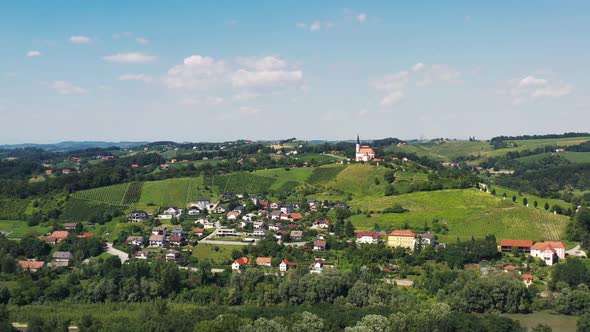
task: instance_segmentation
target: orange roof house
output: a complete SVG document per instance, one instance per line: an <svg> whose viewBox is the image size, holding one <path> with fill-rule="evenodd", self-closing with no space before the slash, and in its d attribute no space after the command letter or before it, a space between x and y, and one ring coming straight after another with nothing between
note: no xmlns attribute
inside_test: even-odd
<svg viewBox="0 0 590 332"><path fill-rule="evenodd" d="M257 257L256 260L256 265L261 266L271 266L272 258L270 257Z"/></svg>
<svg viewBox="0 0 590 332"><path fill-rule="evenodd" d="M19 260L18 263L20 267L24 270L36 271L41 268L45 266L45 262L43 261L37 261L23 260Z"/></svg>
<svg viewBox="0 0 590 332"><path fill-rule="evenodd" d="M520 251L525 253L529 253L533 245L533 241L529 240L504 239L506 240L500 240L500 245L502 253L503 252L511 252L512 248L516 248Z"/></svg>
<svg viewBox="0 0 590 332"><path fill-rule="evenodd" d="M241 267L244 266L252 264L250 258L246 257L241 257L237 259L236 259L232 265L232 270L240 270Z"/></svg>

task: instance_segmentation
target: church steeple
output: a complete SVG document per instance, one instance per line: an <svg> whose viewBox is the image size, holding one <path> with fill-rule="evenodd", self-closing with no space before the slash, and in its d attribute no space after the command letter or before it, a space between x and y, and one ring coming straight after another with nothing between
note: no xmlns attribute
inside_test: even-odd
<svg viewBox="0 0 590 332"><path fill-rule="evenodd" d="M357 134L357 144L361 145L360 144L360 140L358 132Z"/></svg>

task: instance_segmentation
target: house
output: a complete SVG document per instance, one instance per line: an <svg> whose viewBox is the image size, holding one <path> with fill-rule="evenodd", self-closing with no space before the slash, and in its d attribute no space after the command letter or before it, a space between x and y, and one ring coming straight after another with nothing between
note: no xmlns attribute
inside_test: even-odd
<svg viewBox="0 0 590 332"><path fill-rule="evenodd" d="M281 201L275 201L277 202L273 202L270 204L270 208L273 209L279 209L281 205Z"/></svg>
<svg viewBox="0 0 590 332"><path fill-rule="evenodd" d="M282 220L287 221L292 221L291 216L290 218L290 214L281 213L280 218L278 219Z"/></svg>
<svg viewBox="0 0 590 332"><path fill-rule="evenodd" d="M565 259L565 246L562 242L552 241L548 241L546 242L539 242L534 244L531 248L531 256L540 258L548 265L552 265L556 263L558 259Z"/></svg>
<svg viewBox="0 0 590 332"><path fill-rule="evenodd" d="M267 233L266 234L266 230L262 229L255 229L253 232L253 236L258 237L266 237Z"/></svg>
<svg viewBox="0 0 590 332"><path fill-rule="evenodd" d="M320 203L316 200L308 200L307 203L310 208L313 206L316 206Z"/></svg>
<svg viewBox="0 0 590 332"><path fill-rule="evenodd" d="M417 239L418 243L424 248L428 246L435 246L436 244L436 240L434 234L428 233L418 234Z"/></svg>
<svg viewBox="0 0 590 332"><path fill-rule="evenodd" d="M508 252L506 253L512 252L513 248L515 248L520 252L525 253L529 253L531 252L531 248L533 245L533 241L531 240L521 240L509 239L505 239L500 241L500 244L501 252Z"/></svg>
<svg viewBox="0 0 590 332"><path fill-rule="evenodd" d="M293 211L293 207L290 205L285 205L280 207L280 211L285 214L288 214L292 212Z"/></svg>
<svg viewBox="0 0 590 332"><path fill-rule="evenodd" d="M257 257L256 260L256 265L259 266L264 266L271 267L272 258L270 257Z"/></svg>
<svg viewBox="0 0 590 332"><path fill-rule="evenodd" d="M205 234L206 236L207 231L203 228L197 228L192 232L196 235L200 237L204 236Z"/></svg>
<svg viewBox="0 0 590 332"><path fill-rule="evenodd" d="M176 250L168 250L165 257L166 261L177 261L180 256L180 252Z"/></svg>
<svg viewBox="0 0 590 332"><path fill-rule="evenodd" d="M177 217L181 215L182 213L182 209L178 209L177 207L167 207L163 212L164 215L170 215L173 217Z"/></svg>
<svg viewBox="0 0 590 332"><path fill-rule="evenodd" d="M264 227L264 222L262 221L257 221L253 223L253 229L263 229Z"/></svg>
<svg viewBox="0 0 590 332"><path fill-rule="evenodd" d="M523 274L522 276L524 284L528 287L533 284L533 276L530 274Z"/></svg>
<svg viewBox="0 0 590 332"><path fill-rule="evenodd" d="M285 272L290 268L296 266L296 264L288 261L289 260L282 260L280 264L279 265L279 271L281 272Z"/></svg>
<svg viewBox="0 0 590 332"><path fill-rule="evenodd" d="M230 229L226 229L222 228L217 231L217 236L221 237L228 236L236 236L238 235L235 230L234 228Z"/></svg>
<svg viewBox="0 0 590 332"><path fill-rule="evenodd" d="M388 235L388 240L387 245L390 247L401 247L411 249L413 250L415 244L416 234L411 231L407 230L395 230Z"/></svg>
<svg viewBox="0 0 590 332"><path fill-rule="evenodd" d="M90 238L94 236L94 235L95 234L86 232L80 235L77 235L77 238Z"/></svg>
<svg viewBox="0 0 590 332"><path fill-rule="evenodd" d="M134 254L135 258L140 259L145 259L149 258L151 254L149 253L151 252L147 251L143 250L145 251L136 251Z"/></svg>
<svg viewBox="0 0 590 332"><path fill-rule="evenodd" d="M299 241L303 239L303 231L298 230L294 230L290 232L290 236L291 240Z"/></svg>
<svg viewBox="0 0 590 332"><path fill-rule="evenodd" d="M60 242L68 237L70 233L67 231L54 231L49 237L55 239L55 243L59 243Z"/></svg>
<svg viewBox="0 0 590 332"><path fill-rule="evenodd" d="M163 227L157 226L159 227L153 227L152 230L152 234L155 235L166 235L168 229L166 228L168 227Z"/></svg>
<svg viewBox="0 0 590 332"><path fill-rule="evenodd" d="M149 218L149 214L146 212L142 210L137 210L130 212L127 216L128 223L129 222L140 222L148 219Z"/></svg>
<svg viewBox="0 0 590 332"><path fill-rule="evenodd" d="M282 230L280 229L284 229L284 225L280 223L269 224L269 230L274 231L276 232Z"/></svg>
<svg viewBox="0 0 590 332"><path fill-rule="evenodd" d="M296 222L302 219L303 219L303 215L300 213L296 212L289 214L290 219Z"/></svg>
<svg viewBox="0 0 590 332"><path fill-rule="evenodd" d="M23 270L28 270L34 272L35 272L39 269L45 266L45 262L43 261L24 260L20 260L19 259L18 264Z"/></svg>
<svg viewBox="0 0 590 332"><path fill-rule="evenodd" d="M377 244L379 241L379 234L374 232L357 232L357 236L356 243L359 244Z"/></svg>
<svg viewBox="0 0 590 332"><path fill-rule="evenodd" d="M202 213L202 212L201 208L197 207L198 206L193 206L189 208L187 214L193 216L198 215Z"/></svg>
<svg viewBox="0 0 590 332"><path fill-rule="evenodd" d="M519 272L520 270L521 269L517 266L516 266L509 264L504 266L503 269L504 272Z"/></svg>
<svg viewBox="0 0 590 332"><path fill-rule="evenodd" d="M239 217L240 213L235 211L231 211L227 213L226 216L228 220L235 220Z"/></svg>
<svg viewBox="0 0 590 332"><path fill-rule="evenodd" d="M79 223L65 223L64 226L65 229L68 230L76 230L77 227Z"/></svg>
<svg viewBox="0 0 590 332"><path fill-rule="evenodd" d="M335 203L334 201L333 208L340 208L349 209L350 207L344 202L340 201L336 201Z"/></svg>
<svg viewBox="0 0 590 332"><path fill-rule="evenodd" d="M237 197L237 195L231 192L225 192L224 194L223 192L222 198L226 200L230 200L238 198Z"/></svg>
<svg viewBox="0 0 590 332"><path fill-rule="evenodd" d="M51 175L55 172L53 170L49 169L47 170L45 170L44 174L47 175Z"/></svg>
<svg viewBox="0 0 590 332"><path fill-rule="evenodd" d="M133 164L132 163L131 168L136 169L140 167L140 165L138 164Z"/></svg>
<svg viewBox="0 0 590 332"><path fill-rule="evenodd" d="M282 214L284 214L279 210L273 210L271 213L271 219L274 220L278 220L280 219Z"/></svg>
<svg viewBox="0 0 590 332"><path fill-rule="evenodd" d="M244 213L245 210L243 206L239 205L233 208L235 209L231 210L240 214Z"/></svg>
<svg viewBox="0 0 590 332"><path fill-rule="evenodd" d="M69 169L62 169L62 174L67 175L71 173L71 170Z"/></svg>
<svg viewBox="0 0 590 332"><path fill-rule="evenodd" d="M256 206L259 206L261 202L262 201L260 197L254 196L250 198L251 202Z"/></svg>
<svg viewBox="0 0 590 332"><path fill-rule="evenodd" d="M227 211L227 207L225 206L219 205L214 209L215 213L220 214L225 213Z"/></svg>
<svg viewBox="0 0 590 332"><path fill-rule="evenodd" d="M143 245L144 241L144 240L143 236L128 236L126 243L129 245L135 245L139 246Z"/></svg>
<svg viewBox="0 0 590 332"><path fill-rule="evenodd" d="M329 228L330 222L329 220L325 219L316 219L315 221L314 219L313 225L310 227L313 229L325 229Z"/></svg>
<svg viewBox="0 0 590 332"><path fill-rule="evenodd" d="M181 246L185 245L185 239L182 235L174 234L175 235L171 235L168 240L169 241L171 245L177 246Z"/></svg>
<svg viewBox="0 0 590 332"><path fill-rule="evenodd" d="M310 270L310 273L314 273L318 274L322 272L325 264L325 259L320 258L316 258Z"/></svg>
<svg viewBox="0 0 590 332"><path fill-rule="evenodd" d="M166 240L164 235L151 235L149 239L149 246L152 247L159 247L163 246Z"/></svg>
<svg viewBox="0 0 590 332"><path fill-rule="evenodd" d="M210 200L205 198L200 198L202 199L197 200L196 205L199 209L203 210L205 209L209 209L211 205L211 201Z"/></svg>
<svg viewBox="0 0 590 332"><path fill-rule="evenodd" d="M357 134L357 140L355 158L356 161L365 162L367 162L375 158L375 151L367 145L361 145L359 136Z"/></svg>
<svg viewBox="0 0 590 332"><path fill-rule="evenodd" d="M316 251L325 251L327 246L327 245L326 241L322 240L315 240L313 244L313 250Z"/></svg>
<svg viewBox="0 0 590 332"><path fill-rule="evenodd" d="M54 264L54 266L65 266L65 267L69 266L70 261L74 259L73 255L71 252L67 251L57 251L52 255L53 261L58 264Z"/></svg>
<svg viewBox="0 0 590 332"><path fill-rule="evenodd" d="M250 259L247 257L243 257L236 259L232 264L232 270L237 271L238 271L248 265L250 265Z"/></svg>

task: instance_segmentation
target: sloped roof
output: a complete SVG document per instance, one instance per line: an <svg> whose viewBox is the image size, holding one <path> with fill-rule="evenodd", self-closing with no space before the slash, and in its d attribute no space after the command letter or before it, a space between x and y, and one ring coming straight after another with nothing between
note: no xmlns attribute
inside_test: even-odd
<svg viewBox="0 0 590 332"><path fill-rule="evenodd" d="M543 250L547 248L551 250L560 249L565 249L565 245L561 242L555 241L547 241L543 242L538 242L534 244L531 248L531 249L538 250Z"/></svg>
<svg viewBox="0 0 590 332"><path fill-rule="evenodd" d="M270 257L257 257L256 260L256 264L270 264L272 262L272 258Z"/></svg>
<svg viewBox="0 0 590 332"><path fill-rule="evenodd" d="M529 248L533 246L533 241L531 240L524 240L508 239L504 239L506 240L501 240L500 245L503 247L529 247Z"/></svg>
<svg viewBox="0 0 590 332"><path fill-rule="evenodd" d="M43 261L33 261L25 260L21 260L17 262L22 269L37 269L42 268L45 264L45 262Z"/></svg>
<svg viewBox="0 0 590 332"><path fill-rule="evenodd" d="M69 234L69 232L67 231L54 231L51 235L51 237L60 239L67 238Z"/></svg>
<svg viewBox="0 0 590 332"><path fill-rule="evenodd" d="M236 259L234 263L236 263L241 266L244 265L249 265L250 263L250 259L247 257L241 257L237 259Z"/></svg>
<svg viewBox="0 0 590 332"><path fill-rule="evenodd" d="M361 238L366 236L368 237L372 237L373 239L377 239L379 235L378 233L370 232L357 232L357 238Z"/></svg>
<svg viewBox="0 0 590 332"><path fill-rule="evenodd" d="M389 234L389 235L393 236L397 236L414 237L415 239L416 235L414 232L413 232L409 230L394 230L394 231Z"/></svg>

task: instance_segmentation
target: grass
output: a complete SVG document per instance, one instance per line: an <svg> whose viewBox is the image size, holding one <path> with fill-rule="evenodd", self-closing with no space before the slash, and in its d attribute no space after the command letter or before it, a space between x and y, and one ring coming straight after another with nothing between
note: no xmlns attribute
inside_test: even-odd
<svg viewBox="0 0 590 332"><path fill-rule="evenodd" d="M543 312L537 312L530 314L503 314L501 315L520 322L521 326L531 329L535 327L540 323L549 326L555 332L567 332L576 331L576 316L559 315Z"/></svg>
<svg viewBox="0 0 590 332"><path fill-rule="evenodd" d="M72 197L85 200L103 203L113 205L123 205L123 201L130 185L128 182L124 184L120 184L86 190L79 191L72 194Z"/></svg>
<svg viewBox="0 0 590 332"><path fill-rule="evenodd" d="M87 221L94 217L101 217L105 215L105 213L109 213L113 216L118 211L122 211L125 207L112 205L99 202L74 198L70 198L65 204L62 214L60 216L60 221L73 222Z"/></svg>
<svg viewBox="0 0 590 332"><path fill-rule="evenodd" d="M311 174L307 179L307 183L314 185L327 182L332 180L343 171L347 168L346 166L336 165L329 165L331 166L326 166L314 168Z"/></svg>
<svg viewBox="0 0 590 332"><path fill-rule="evenodd" d="M50 227L42 226L28 226L27 223L28 222L16 220L0 220L0 232L5 231L10 231L10 233L6 235L6 238L13 239L19 239L23 237L28 234L33 233L37 235L41 235L50 231Z"/></svg>
<svg viewBox="0 0 590 332"><path fill-rule="evenodd" d="M150 203L159 206L175 206L182 207L186 206L189 202L194 201L200 198L213 198L217 194L211 190L205 190L203 182L203 177L196 177L194 178L175 178L158 181L149 181L144 183L139 203L141 205L146 205Z"/></svg>
<svg viewBox="0 0 590 332"><path fill-rule="evenodd" d="M256 171L253 173L258 176L262 176L275 179L274 183L270 187L271 190L277 193L285 193L289 192L298 186L306 182L312 173L314 169L312 168L295 168L291 169L277 168L272 169L268 169Z"/></svg>
<svg viewBox="0 0 590 332"><path fill-rule="evenodd" d="M232 259L231 254L232 250L241 249L241 247L233 245L223 245L203 244L199 243L195 248L194 246L192 255L199 260L210 260L212 264L218 265L229 264ZM219 247L218 251L214 250Z"/></svg>
<svg viewBox="0 0 590 332"><path fill-rule="evenodd" d="M448 234L440 236L442 241L449 241L457 238L484 237L489 234L493 234L498 238L519 238L536 240L549 239L556 240L561 238L568 220L566 216L554 215L538 209L527 208L488 194L482 193L474 189L461 190L457 189L428 192L419 192L395 196L376 198L369 197L351 201L350 205L363 211L371 210L380 211L397 203L410 210L410 212L399 214L385 214L375 213L368 219L365 214L355 215L351 217L354 226L360 230L371 230L376 222L381 227L401 228L407 223L411 229L422 232L426 222L431 227L433 218L447 223L449 230Z"/></svg>
<svg viewBox="0 0 590 332"><path fill-rule="evenodd" d="M274 178L261 176L246 172L237 172L232 174L208 177L205 182L208 185L216 187L219 192L225 192L258 194L267 191L277 180Z"/></svg>
<svg viewBox="0 0 590 332"><path fill-rule="evenodd" d="M516 203L522 205L523 199L527 198L529 208L534 209L534 201L538 201L538 205L537 209L544 210L545 203L549 203L549 206L558 205L566 209L572 206L571 203L558 199L541 198L541 197L525 193L520 193L517 191L509 188L496 185L493 185L489 188L495 189L497 197L501 198L505 192L507 196L506 200L512 202L512 197L515 196L517 197Z"/></svg>

